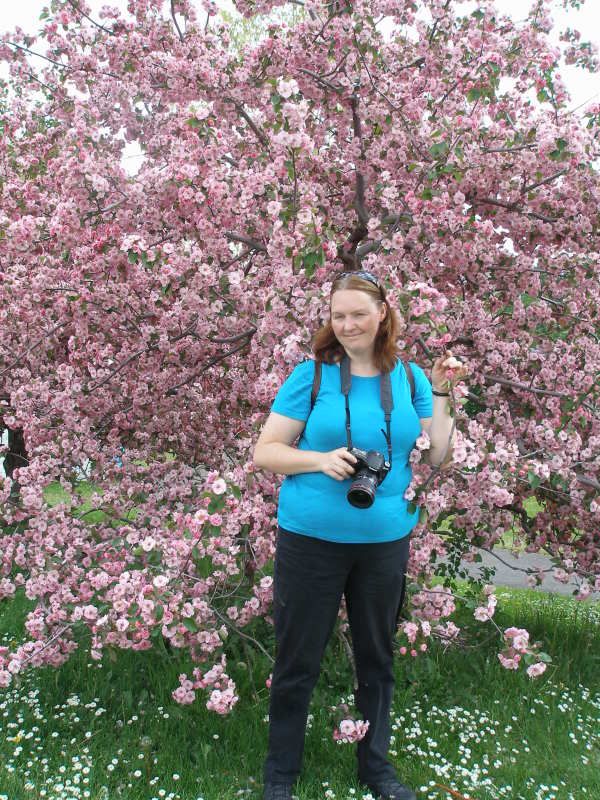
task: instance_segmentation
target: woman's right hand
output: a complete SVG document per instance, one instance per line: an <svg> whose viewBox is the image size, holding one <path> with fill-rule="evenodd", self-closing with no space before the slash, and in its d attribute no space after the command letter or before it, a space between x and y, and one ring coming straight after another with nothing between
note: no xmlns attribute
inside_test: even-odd
<svg viewBox="0 0 600 800"><path fill-rule="evenodd" d="M336 480L341 481L353 476L355 471L356 457L350 453L346 447L342 447L328 452L322 453L320 468L323 473Z"/></svg>

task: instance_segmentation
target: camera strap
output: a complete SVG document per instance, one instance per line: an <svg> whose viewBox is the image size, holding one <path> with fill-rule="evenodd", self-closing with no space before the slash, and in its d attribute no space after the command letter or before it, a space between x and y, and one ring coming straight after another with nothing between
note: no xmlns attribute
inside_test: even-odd
<svg viewBox="0 0 600 800"><path fill-rule="evenodd" d="M391 413L394 407L393 400L390 373L382 373L380 377L380 399L386 423L386 431L381 430L386 440L388 451L388 459L391 469L392 463L391 422ZM349 405L349 396L351 385L350 359L345 354L340 363L340 371L341 391L345 399L346 423L347 445L348 450L352 449L350 408Z"/></svg>

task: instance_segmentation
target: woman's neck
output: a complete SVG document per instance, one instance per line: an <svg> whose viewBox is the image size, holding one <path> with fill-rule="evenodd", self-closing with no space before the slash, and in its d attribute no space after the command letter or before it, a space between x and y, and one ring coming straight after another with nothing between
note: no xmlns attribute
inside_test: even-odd
<svg viewBox="0 0 600 800"><path fill-rule="evenodd" d="M374 363L372 353L352 353L348 352L347 354L350 360L350 368L351 374L359 376L368 377L379 375L380 371Z"/></svg>

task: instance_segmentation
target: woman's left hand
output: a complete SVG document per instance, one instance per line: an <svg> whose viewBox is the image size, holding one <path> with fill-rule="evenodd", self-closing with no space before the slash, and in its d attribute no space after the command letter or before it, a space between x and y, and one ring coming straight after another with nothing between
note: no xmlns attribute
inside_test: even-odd
<svg viewBox="0 0 600 800"><path fill-rule="evenodd" d="M436 359L432 367L431 378L433 389L439 392L447 392L467 375L468 371L467 367L461 362L453 356L450 349Z"/></svg>

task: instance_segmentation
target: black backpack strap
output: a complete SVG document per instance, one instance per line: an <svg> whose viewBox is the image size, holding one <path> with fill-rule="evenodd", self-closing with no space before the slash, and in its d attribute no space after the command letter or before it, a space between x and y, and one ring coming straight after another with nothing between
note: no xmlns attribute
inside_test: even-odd
<svg viewBox="0 0 600 800"><path fill-rule="evenodd" d="M321 379L322 366L322 362L318 360L315 360L314 365L315 365L314 370L313 382L311 394L311 400L310 409L312 413L317 397L320 389Z"/></svg>
<svg viewBox="0 0 600 800"><path fill-rule="evenodd" d="M409 362L407 361L402 361L405 372L410 386L411 392L411 400L414 406L415 390L415 384L413 372Z"/></svg>

